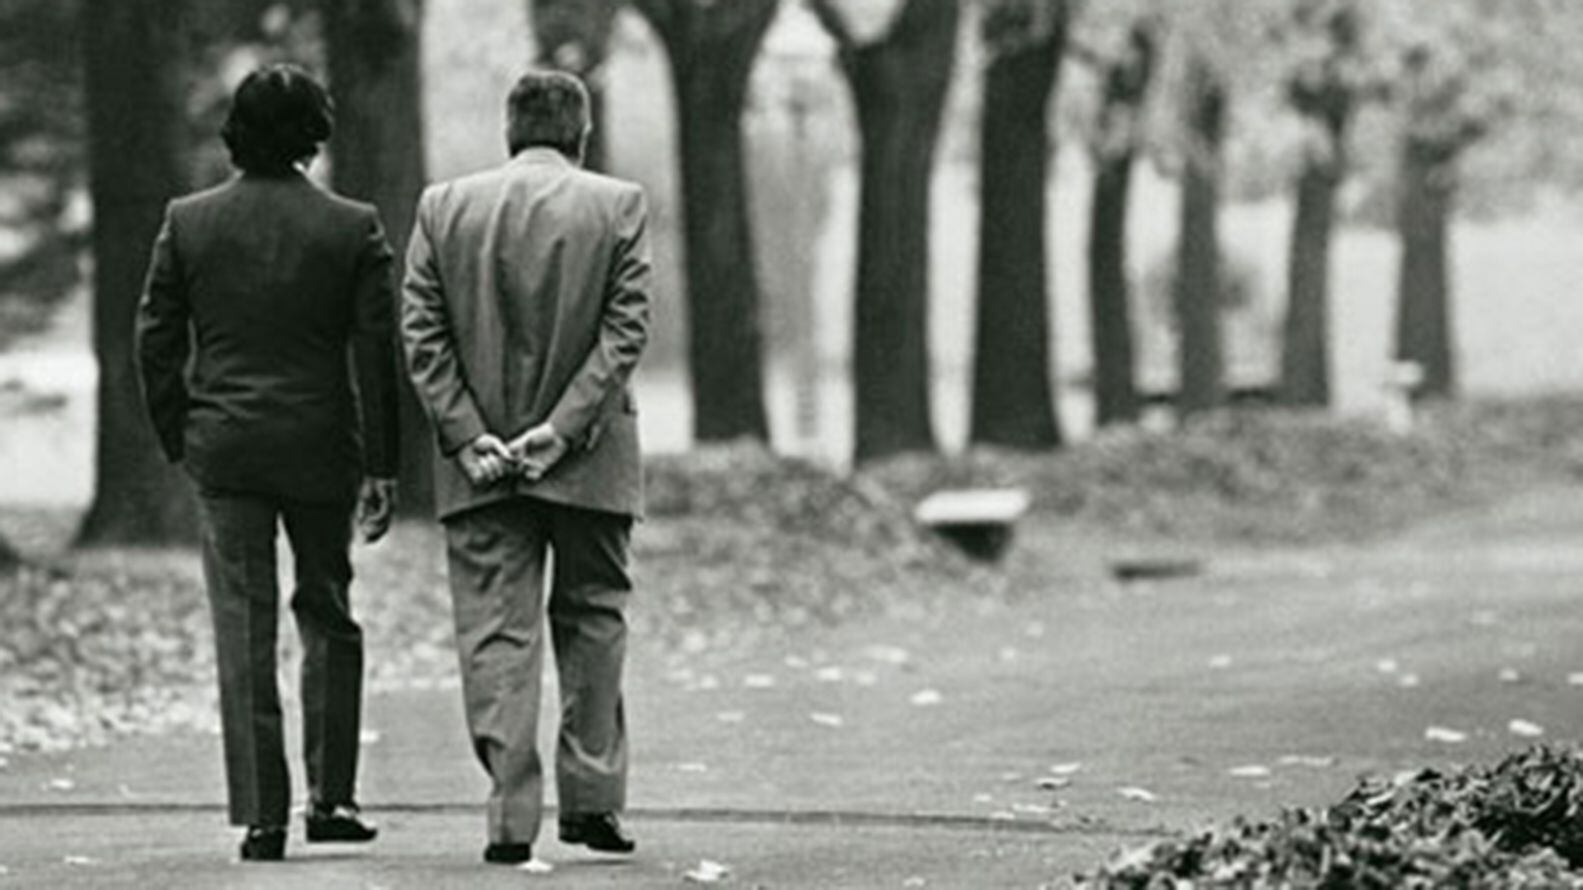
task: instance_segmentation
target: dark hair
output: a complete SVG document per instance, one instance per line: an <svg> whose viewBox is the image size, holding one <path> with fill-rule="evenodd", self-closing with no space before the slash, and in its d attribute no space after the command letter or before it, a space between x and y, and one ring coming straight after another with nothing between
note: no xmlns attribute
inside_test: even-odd
<svg viewBox="0 0 1583 890"><path fill-rule="evenodd" d="M289 64L272 64L252 71L238 86L221 133L235 166L246 172L274 175L287 173L296 163L310 159L317 153L319 145L330 137L334 125L333 104L325 88L303 69Z"/></svg>
<svg viewBox="0 0 1583 890"><path fill-rule="evenodd" d="M551 147L574 159L580 156L586 134L590 126L590 100L588 90L580 79L564 72L548 70L535 70L523 75L512 89L507 102L508 119L507 136L510 153L514 155L527 148L537 146Z"/></svg>

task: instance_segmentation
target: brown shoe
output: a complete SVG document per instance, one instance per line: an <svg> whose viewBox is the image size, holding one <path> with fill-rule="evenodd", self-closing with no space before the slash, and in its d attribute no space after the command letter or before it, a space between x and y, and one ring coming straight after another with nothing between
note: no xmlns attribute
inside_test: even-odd
<svg viewBox="0 0 1583 890"><path fill-rule="evenodd" d="M636 847L636 841L624 830L616 813L607 812L603 813L565 814L559 819L559 836L562 843L581 844L595 851L615 853L632 853Z"/></svg>

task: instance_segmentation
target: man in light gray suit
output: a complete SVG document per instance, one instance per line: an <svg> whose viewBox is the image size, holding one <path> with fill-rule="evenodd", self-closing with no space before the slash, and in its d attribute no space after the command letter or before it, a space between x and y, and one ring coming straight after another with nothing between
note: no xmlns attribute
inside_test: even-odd
<svg viewBox="0 0 1583 890"><path fill-rule="evenodd" d="M643 508L636 411L627 382L646 344L649 324L650 263L643 192L632 184L581 170L580 160L590 127L588 94L579 80L557 72L532 72L519 80L508 99L510 161L498 169L429 187L422 196L407 258L400 326L409 370L437 434L436 505L447 534L448 560L467 717L476 755L492 780L485 861L510 864L530 860L542 813L543 772L536 744L542 659L546 555L554 552L547 607L563 705L554 764L562 840L609 852L629 852L636 846L618 821L625 802L627 747L621 690L630 529Z"/></svg>

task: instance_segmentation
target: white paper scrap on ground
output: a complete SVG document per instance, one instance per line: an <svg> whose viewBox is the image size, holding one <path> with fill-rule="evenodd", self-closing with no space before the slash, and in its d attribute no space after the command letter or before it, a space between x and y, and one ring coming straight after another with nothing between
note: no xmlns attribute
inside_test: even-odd
<svg viewBox="0 0 1583 890"><path fill-rule="evenodd" d="M1300 766L1314 768L1327 768L1335 766L1337 762L1337 758L1330 756L1298 755L1285 755L1279 758L1278 763L1284 766Z"/></svg>
<svg viewBox="0 0 1583 890"><path fill-rule="evenodd" d="M1425 740L1450 744L1458 744L1467 741L1467 733L1458 730L1437 726L1430 726L1424 731Z"/></svg>
<svg viewBox="0 0 1583 890"><path fill-rule="evenodd" d="M1509 732L1514 735L1531 738L1542 736L1545 732L1544 728L1537 724L1523 719L1513 719L1508 725Z"/></svg>
<svg viewBox="0 0 1583 890"><path fill-rule="evenodd" d="M697 866L683 874L684 880L696 883L718 883L727 877L730 873L730 868L723 864L712 860L704 859L699 862Z"/></svg>

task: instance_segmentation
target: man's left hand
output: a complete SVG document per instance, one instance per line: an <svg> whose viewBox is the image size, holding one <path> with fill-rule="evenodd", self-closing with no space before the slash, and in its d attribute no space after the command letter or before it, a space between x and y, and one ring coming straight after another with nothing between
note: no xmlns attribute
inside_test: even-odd
<svg viewBox="0 0 1583 890"><path fill-rule="evenodd" d="M387 478L364 477L360 489L357 508L356 524L364 542L372 544L382 539L390 527L397 498L396 479Z"/></svg>
<svg viewBox="0 0 1583 890"><path fill-rule="evenodd" d="M570 443L556 431L552 425L547 422L531 428L510 443L509 447L517 461L522 476L529 481L538 481L569 452Z"/></svg>

